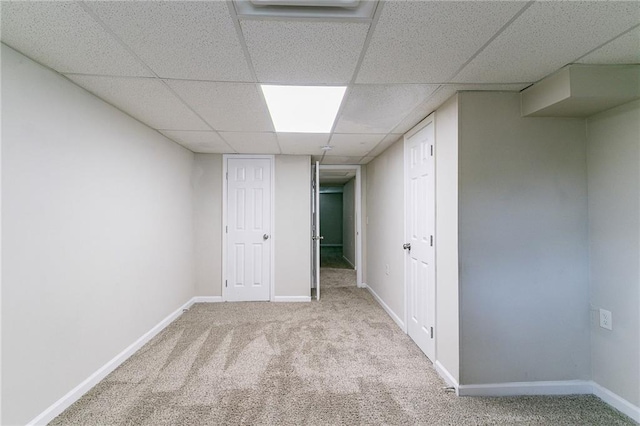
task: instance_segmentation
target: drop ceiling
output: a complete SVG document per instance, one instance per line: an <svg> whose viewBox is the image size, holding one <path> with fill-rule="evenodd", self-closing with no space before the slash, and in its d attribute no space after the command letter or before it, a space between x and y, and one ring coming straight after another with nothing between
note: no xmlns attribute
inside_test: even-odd
<svg viewBox="0 0 640 426"><path fill-rule="evenodd" d="M307 19L294 14L258 16L247 13L246 3L218 1L101 2L6 2L1 2L1 42L54 70L112 105L196 153L261 153L309 155L325 164L365 164L373 159L457 91L470 90L520 91L570 63L606 64L640 63L640 2L546 1L412 1L366 2L369 12L364 16L352 14L339 18L328 13ZM331 134L275 134L259 83L309 85L346 85L348 89ZM334 149L323 151L321 147L328 144Z"/></svg>

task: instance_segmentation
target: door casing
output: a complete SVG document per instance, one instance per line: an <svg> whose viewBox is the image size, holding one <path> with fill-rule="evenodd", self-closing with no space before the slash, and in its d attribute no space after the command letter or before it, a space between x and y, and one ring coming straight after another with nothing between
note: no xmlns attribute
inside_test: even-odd
<svg viewBox="0 0 640 426"><path fill-rule="evenodd" d="M404 238L408 233L408 206L409 186L409 167L407 163L408 153L408 140L430 124L434 125L433 132L434 160L432 173L435 173L437 165L435 153L437 141L437 135L435 129L435 112L428 116L404 135L403 148L404 174L403 181L404 179ZM437 218L435 214L435 205L434 206L432 230L434 242L433 249L433 263L434 293L433 306L428 307L432 313L432 319L434 330L433 354L429 354L431 361L435 363L437 359L437 342L438 338L437 321L437 273L436 269L437 261L437 242L436 229L435 225ZM404 322L403 331L408 334L409 330L409 278L408 269L410 258L405 253L404 260ZM435 178L433 184L433 202L435 203Z"/></svg>
<svg viewBox="0 0 640 426"><path fill-rule="evenodd" d="M271 214L270 227L271 231L269 241L271 253L270 264L270 293L269 298L272 303L275 299L275 241L276 237L275 222L275 156L271 155L233 154L223 154L222 181L222 263L221 274L222 296L223 301L228 301L227 290L225 283L227 276L227 244L228 242L226 229L228 225L227 214L228 207L227 192L227 184L228 158L241 159L269 159L271 168L271 198L270 202Z"/></svg>
<svg viewBox="0 0 640 426"><path fill-rule="evenodd" d="M324 165L320 164L320 170L355 170L356 174L355 181L355 191L354 195L355 199L355 229L356 233L355 237L356 247L356 272L357 286L360 288L364 287L363 280L362 246L362 190L361 165Z"/></svg>

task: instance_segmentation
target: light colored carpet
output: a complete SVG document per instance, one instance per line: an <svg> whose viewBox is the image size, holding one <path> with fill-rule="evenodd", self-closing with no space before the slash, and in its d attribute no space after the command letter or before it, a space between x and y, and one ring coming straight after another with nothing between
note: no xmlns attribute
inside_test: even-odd
<svg viewBox="0 0 640 426"><path fill-rule="evenodd" d="M365 290L349 287L326 288L319 303L224 303L195 305L66 411L51 422L55 425L176 425L239 424L284 425L321 424L369 425L376 424L405 425L630 425L635 424L593 396L495 398L460 398L443 390L444 385L428 360L415 345L392 321Z"/></svg>
<svg viewBox="0 0 640 426"><path fill-rule="evenodd" d="M321 267L320 270L320 279L321 297L322 295L322 290L325 289L343 287L350 287L355 288L357 285L356 271L352 269L330 268Z"/></svg>

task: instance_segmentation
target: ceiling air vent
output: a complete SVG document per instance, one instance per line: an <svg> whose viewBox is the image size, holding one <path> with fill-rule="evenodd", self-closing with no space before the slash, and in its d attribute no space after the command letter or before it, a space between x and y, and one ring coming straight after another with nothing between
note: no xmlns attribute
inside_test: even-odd
<svg viewBox="0 0 640 426"><path fill-rule="evenodd" d="M234 0L234 4L238 17L244 19L308 19L331 20L364 21L371 21L377 6L378 1L344 0Z"/></svg>

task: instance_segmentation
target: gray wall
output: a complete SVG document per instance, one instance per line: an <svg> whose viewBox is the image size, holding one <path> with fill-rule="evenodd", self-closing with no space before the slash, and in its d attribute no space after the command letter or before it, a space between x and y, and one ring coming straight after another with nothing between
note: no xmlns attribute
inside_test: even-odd
<svg viewBox="0 0 640 426"><path fill-rule="evenodd" d="M343 243L343 196L342 192L322 192L321 186L320 201L320 234L324 237L321 241L321 245L341 246Z"/></svg>
<svg viewBox="0 0 640 426"><path fill-rule="evenodd" d="M194 237L195 251L194 255L195 267L196 295L201 296L222 296L222 278L221 274L222 264L222 189L223 182L222 175L222 154L195 154L193 178L194 196Z"/></svg>
<svg viewBox="0 0 640 426"><path fill-rule="evenodd" d="M456 94L439 108L435 114L436 204L436 308L436 359L451 375L455 380L459 381L459 299L458 258L458 99Z"/></svg>
<svg viewBox="0 0 640 426"><path fill-rule="evenodd" d="M640 102L636 101L592 117L587 120L588 138L588 164L590 263L590 285L591 303L594 310L591 325L591 348L593 380L635 405L640 407L640 172ZM612 311L613 330L609 331L599 327L598 307Z"/></svg>
<svg viewBox="0 0 640 426"><path fill-rule="evenodd" d="M193 264L192 193L191 181L193 154L51 71L2 45L2 393L2 424L26 424L194 296Z"/></svg>
<svg viewBox="0 0 640 426"><path fill-rule="evenodd" d="M275 296L310 296L310 182L311 176L309 156L275 156L275 199L274 214L275 228L274 232ZM222 252L222 171L223 157L219 154L196 154L193 177L195 198L194 203L195 263L197 296L221 296L222 292L221 260Z"/></svg>
<svg viewBox="0 0 640 426"><path fill-rule="evenodd" d="M366 166L366 197L367 207L364 225L366 232L366 283L387 305L400 319L404 322L404 251L402 247L404 238L403 141L399 140Z"/></svg>
<svg viewBox="0 0 640 426"><path fill-rule="evenodd" d="M343 257L354 266L356 265L356 243L355 226L356 222L355 211L356 207L355 198L355 177L345 184L343 190L343 212L342 216L343 220L343 239Z"/></svg>
<svg viewBox="0 0 640 426"><path fill-rule="evenodd" d="M275 165L275 296L310 296L311 281L311 162L309 156L293 156L282 155L276 156Z"/></svg>
<svg viewBox="0 0 640 426"><path fill-rule="evenodd" d="M519 93L464 92L459 95L459 250L461 308L460 384L473 384L553 380L586 379L590 378L588 288L586 143L584 120L549 118L521 118Z"/></svg>

